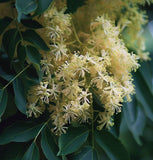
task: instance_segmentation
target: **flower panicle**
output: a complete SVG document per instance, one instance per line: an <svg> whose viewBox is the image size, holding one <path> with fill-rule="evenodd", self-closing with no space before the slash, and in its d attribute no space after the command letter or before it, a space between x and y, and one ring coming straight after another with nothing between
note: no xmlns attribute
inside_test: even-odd
<svg viewBox="0 0 153 160"><path fill-rule="evenodd" d="M100 131L103 127L111 128L113 124L113 115L117 113L121 112L122 104L125 101L131 101L131 95L134 94L134 89L133 80L131 72L137 70L140 65L138 62L139 58L148 59L148 54L144 55L142 48L139 48L137 55L129 52L123 36L122 35L123 31L132 30L138 34L142 25L145 23L145 19L142 13L137 13L138 11L136 4L141 2L138 0L133 1L134 6L129 6L129 1L124 2L119 0L113 3L120 3L119 7L108 11L104 10L100 10L92 14L94 15L98 12L97 18L93 18L89 16L85 18L82 24L76 22L82 19L85 15L81 17L79 12L72 14L65 14L65 9L59 9L57 4L53 4L47 11L44 16L45 16L46 35L50 47L50 51L42 54L41 66L42 66L43 77L42 82L38 85L34 86L29 90L27 98L28 102L27 111L29 116L33 115L36 117L40 116L44 111L40 109L46 107L50 114L54 127L52 130L55 134L59 135L66 132L69 125L77 122L78 124L91 122L92 118L99 123L97 127ZM131 25L133 21L139 19L140 23L136 31ZM87 4L82 7L86 7L89 12L90 7L95 7L94 4L87 7L89 3L92 4L93 0L88 0ZM120 16L121 9L124 5L125 9L125 16ZM96 100L100 104L98 110L94 105ZM108 2L101 0L97 3L104 3L105 6ZM93 112L97 113L97 117L93 116ZM85 23L85 22L89 20L90 17L90 23ZM116 17L118 14L118 20L116 23ZM86 13L85 9L82 13ZM133 16L126 16L133 14ZM140 43L137 38L135 39Z"/></svg>

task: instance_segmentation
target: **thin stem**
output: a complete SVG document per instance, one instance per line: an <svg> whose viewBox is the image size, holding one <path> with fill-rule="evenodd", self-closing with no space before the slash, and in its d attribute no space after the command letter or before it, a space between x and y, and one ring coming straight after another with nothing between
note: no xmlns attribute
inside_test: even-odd
<svg viewBox="0 0 153 160"><path fill-rule="evenodd" d="M94 120L94 123L96 121L99 115L97 115Z"/></svg>
<svg viewBox="0 0 153 160"><path fill-rule="evenodd" d="M79 49L81 48L77 45L71 44L71 46Z"/></svg>
<svg viewBox="0 0 153 160"><path fill-rule="evenodd" d="M37 142L36 141L39 135L46 125L47 125L50 120L50 117L43 125L38 132L33 142Z"/></svg>
<svg viewBox="0 0 153 160"><path fill-rule="evenodd" d="M21 71L12 79L10 79L12 80L8 82L2 89L3 90L7 88L15 79L23 73L26 69L30 67L31 64L28 65ZM16 26L20 36L22 44L23 44L25 47L24 42L20 29L16 18L14 14L14 11L11 5L12 16L13 15ZM13 2L13 1L12 0L12 2ZM11 4L12 6L12 3Z"/></svg>
<svg viewBox="0 0 153 160"><path fill-rule="evenodd" d="M21 71L12 79L10 79L12 80L8 82L2 89L3 90L7 88L15 79L23 73L26 69L30 67L31 64L28 65Z"/></svg>
<svg viewBox="0 0 153 160"><path fill-rule="evenodd" d="M75 27L73 22L72 20L72 25L75 37L76 37L76 40L81 44L79 45L83 45L83 44L80 40L76 32Z"/></svg>
<svg viewBox="0 0 153 160"><path fill-rule="evenodd" d="M47 124L47 123L46 121L39 131L36 136L34 140L35 143L39 135L44 128Z"/></svg>
<svg viewBox="0 0 153 160"><path fill-rule="evenodd" d="M94 110L94 112L99 112L99 110Z"/></svg>
<svg viewBox="0 0 153 160"><path fill-rule="evenodd" d="M76 41L75 39L74 41L65 43L66 45L70 45L75 43Z"/></svg>
<svg viewBox="0 0 153 160"><path fill-rule="evenodd" d="M94 150L94 115L93 106L92 109L92 147Z"/></svg>
<svg viewBox="0 0 153 160"><path fill-rule="evenodd" d="M21 32L16 18L15 17L15 21L17 28L18 31L20 36L22 45L25 47L26 47L24 43L24 40Z"/></svg>

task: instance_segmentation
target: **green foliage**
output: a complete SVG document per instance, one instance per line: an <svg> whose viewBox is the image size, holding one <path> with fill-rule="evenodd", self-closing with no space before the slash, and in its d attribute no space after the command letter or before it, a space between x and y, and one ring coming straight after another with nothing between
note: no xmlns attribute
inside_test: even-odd
<svg viewBox="0 0 153 160"><path fill-rule="evenodd" d="M2 145L12 142L25 142L30 140L34 138L35 138L35 137L42 126L42 122L41 124L37 124L33 122L27 121L28 122L20 121L18 122L17 122L11 125L5 129L3 131L0 135L0 145Z"/></svg>
<svg viewBox="0 0 153 160"><path fill-rule="evenodd" d="M13 81L13 85L15 96L15 101L16 105L19 110L20 111L24 114L26 114L26 99L24 94L23 85L22 81L18 78Z"/></svg>
<svg viewBox="0 0 153 160"><path fill-rule="evenodd" d="M95 137L96 141L99 145L106 153L110 159L115 160L128 160L130 159L128 153L124 147L119 140L112 135L112 134L107 131L104 130L104 131L99 132L95 131Z"/></svg>
<svg viewBox="0 0 153 160"><path fill-rule="evenodd" d="M40 62L41 56L38 50L34 47L28 45L27 47L26 45L26 50L27 56L33 65L35 66L36 70L40 70Z"/></svg>
<svg viewBox="0 0 153 160"><path fill-rule="evenodd" d="M134 98L132 102L130 103L126 103L124 106L124 116L129 129L132 133L135 139L138 144L142 145L142 143L140 137L141 136L143 135L143 131L145 126L145 122L146 122L145 116L142 109L141 108L141 104L137 104L137 102L135 98Z"/></svg>
<svg viewBox="0 0 153 160"><path fill-rule="evenodd" d="M26 50L25 46L21 45L21 43L20 43L17 48L17 56L20 62L23 63L24 63L26 56Z"/></svg>
<svg viewBox="0 0 153 160"><path fill-rule="evenodd" d="M23 39L28 42L29 42L39 49L43 50L44 51L49 51L49 48L48 47L42 38L33 30L26 30L23 34Z"/></svg>
<svg viewBox="0 0 153 160"><path fill-rule="evenodd" d="M152 94L153 94L153 88L152 84L153 74L151 68L152 70L153 66L150 65L153 65L153 64L152 60L151 62L146 62L148 63L143 62L141 65L142 67L140 69L140 73L146 84L148 89L149 89Z"/></svg>
<svg viewBox="0 0 153 160"><path fill-rule="evenodd" d="M153 102L152 99L153 95L150 91L150 90L147 85L143 78L142 79L142 75L138 72L137 71L135 80L136 82L136 98L140 104L142 104L143 109L147 117L151 119L152 121L153 119L153 108L150 106L153 106Z"/></svg>
<svg viewBox="0 0 153 160"><path fill-rule="evenodd" d="M22 159L23 160L39 160L39 150L36 144L33 142L28 149L24 155Z"/></svg>
<svg viewBox="0 0 153 160"><path fill-rule="evenodd" d="M52 0L44 0L46 1L42 0L38 0L38 2L37 0L38 6L35 12L34 16L42 14L49 6L51 4Z"/></svg>
<svg viewBox="0 0 153 160"><path fill-rule="evenodd" d="M14 73L12 73L12 72L9 65L5 65L9 63L8 56L7 58L5 57L1 57L0 60L0 65L1 63L0 70L0 74L1 72L0 76L1 78L7 80L5 81L9 81L14 78Z"/></svg>
<svg viewBox="0 0 153 160"><path fill-rule="evenodd" d="M49 129L46 127L42 132L41 142L41 146L43 151L45 155L48 160L59 160L62 159L56 156L58 151L58 147L55 142L54 138L51 133Z"/></svg>
<svg viewBox="0 0 153 160"><path fill-rule="evenodd" d="M85 146L83 147L77 152L71 156L71 159L76 160L91 160L89 159L94 160L98 160L98 156L96 150L94 149L90 146Z"/></svg>
<svg viewBox="0 0 153 160"><path fill-rule="evenodd" d="M38 29L43 28L43 26L35 20L31 19L24 19L20 21L22 22L21 23L26 27L32 29Z"/></svg>
<svg viewBox="0 0 153 160"><path fill-rule="evenodd" d="M18 11L18 20L20 23L21 17L22 14L26 14L26 15L36 10L37 6L37 1L35 0L16 0L16 3L15 3L17 11Z"/></svg>
<svg viewBox="0 0 153 160"><path fill-rule="evenodd" d="M1 118L5 111L7 104L8 95L6 90L0 90L0 120L1 122Z"/></svg>
<svg viewBox="0 0 153 160"><path fill-rule="evenodd" d="M11 29L6 32L5 33L2 40L3 46L10 59L13 59L14 56L17 43L19 42L21 37L20 38L19 33L17 29Z"/></svg>
<svg viewBox="0 0 153 160"><path fill-rule="evenodd" d="M26 147L21 143L11 143L11 144L4 146L2 150L1 151L1 159L6 160L21 160L24 154L24 150L26 150ZM8 153L9 151L9 155Z"/></svg>
<svg viewBox="0 0 153 160"><path fill-rule="evenodd" d="M77 150L87 139L89 132L89 130L85 127L79 127L75 128L69 128L66 134L62 134L59 139L59 151L57 155L66 155L71 153Z"/></svg>
<svg viewBox="0 0 153 160"><path fill-rule="evenodd" d="M14 5L19 17L5 17L0 19L0 35L2 39L2 44L0 50L0 86L3 86L0 90L0 151L2 160L55 160L99 160L103 159L122 160L134 160L136 158L142 160L141 153L139 153L141 147L145 146L148 149L143 151L151 157L152 155L151 148L153 144L152 137L153 126L152 128L153 114L153 61L143 62L138 72L134 73L134 81L136 88L136 95L133 96L133 101L129 103L124 103L123 112L114 116L114 126L108 131L96 131L95 123L91 122L93 126L86 126L80 127L73 125L76 127L70 127L67 132L59 137L56 136L51 133L50 119L46 121L46 116L48 119L48 112L44 117L43 115L37 120L31 118L30 121L26 118L27 113L26 102L26 95L30 87L40 83L42 76L40 61L41 61L41 57L40 52L50 50L40 34L39 36L37 29L43 28L43 24L40 24L36 19L48 8L52 1L53 0L16 0ZM72 13L76 11L77 8L85 4L85 0L67 0L68 7L66 12ZM94 105L95 108L102 105L97 99L97 95L93 95ZM10 3L10 0L0 0L0 3ZM149 39L153 40L152 36L149 32L146 36L151 36ZM16 110L12 112L12 109L15 104ZM16 25L9 27L14 21ZM94 116L97 116L95 112ZM103 111L102 106L101 109Z"/></svg>

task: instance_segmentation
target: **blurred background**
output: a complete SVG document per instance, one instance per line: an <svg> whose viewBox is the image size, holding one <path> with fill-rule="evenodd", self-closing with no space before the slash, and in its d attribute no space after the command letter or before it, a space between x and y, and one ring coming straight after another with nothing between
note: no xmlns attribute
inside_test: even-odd
<svg viewBox="0 0 153 160"><path fill-rule="evenodd" d="M146 62L141 62L141 66L139 70L135 73L134 74L134 80L136 87L136 94L133 98L133 102L125 104L124 107L125 107L123 111L120 129L120 138L122 142L126 147L126 149L130 152L132 160L153 160L153 5L149 6L147 5L143 7L141 7L141 9L146 11L148 16L148 23L144 28L143 35L145 39L146 49L146 51L149 51L151 60Z"/></svg>

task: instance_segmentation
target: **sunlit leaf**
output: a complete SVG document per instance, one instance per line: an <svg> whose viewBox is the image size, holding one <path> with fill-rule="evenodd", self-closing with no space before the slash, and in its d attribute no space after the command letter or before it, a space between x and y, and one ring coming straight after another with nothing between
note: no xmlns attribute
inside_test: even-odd
<svg viewBox="0 0 153 160"><path fill-rule="evenodd" d="M16 3L15 3L17 11L18 11L18 20L20 23L21 15L24 14L28 14L36 10L37 6L37 0L16 0Z"/></svg>

